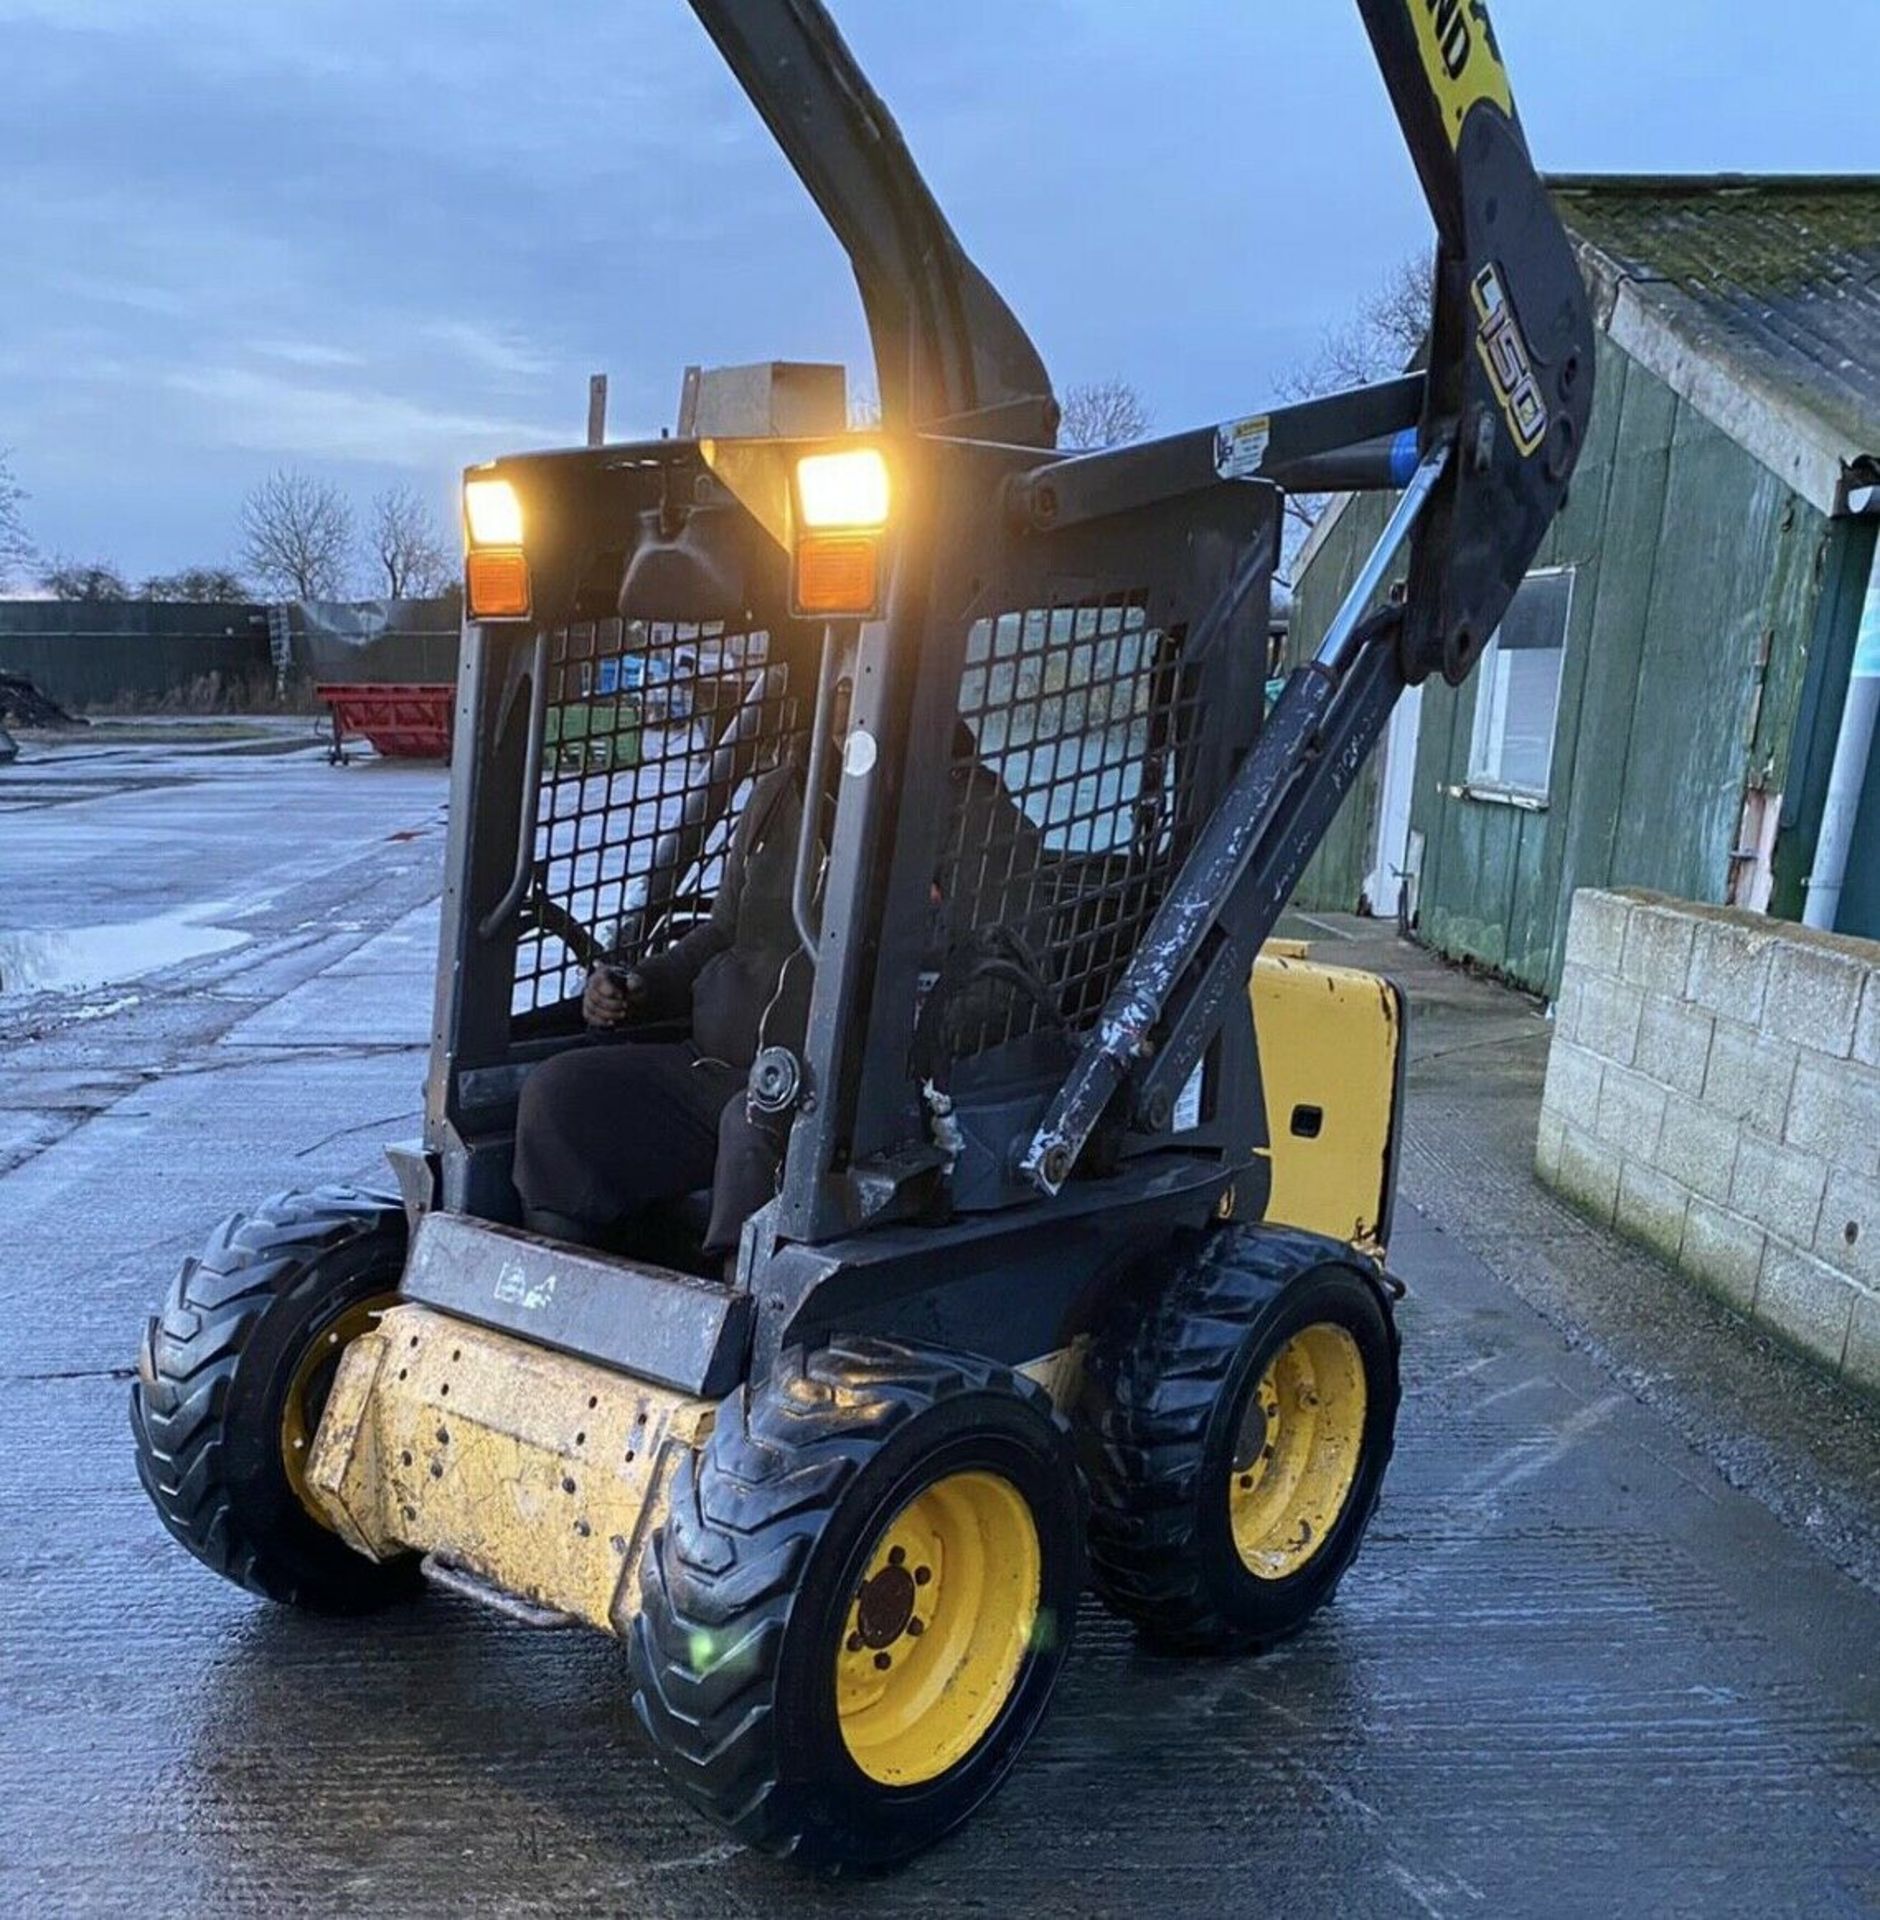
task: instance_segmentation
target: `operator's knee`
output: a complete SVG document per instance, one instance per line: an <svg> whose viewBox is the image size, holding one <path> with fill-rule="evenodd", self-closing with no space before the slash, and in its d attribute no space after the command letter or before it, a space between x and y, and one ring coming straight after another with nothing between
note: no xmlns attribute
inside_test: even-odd
<svg viewBox="0 0 1880 1920"><path fill-rule="evenodd" d="M587 1056L577 1051L555 1056L537 1067L524 1082L519 1102L517 1122L517 1148L519 1164L526 1156L531 1162L543 1161L568 1144L576 1130L576 1113L586 1105Z"/></svg>
<svg viewBox="0 0 1880 1920"><path fill-rule="evenodd" d="M592 1233L606 1233L624 1224L649 1204L689 1193L710 1180L717 1142L716 1125L723 1081L707 1077L688 1047L625 1044L571 1049L538 1066L525 1083L519 1106L513 1178L526 1212L553 1213L588 1225Z"/></svg>
<svg viewBox="0 0 1880 1920"><path fill-rule="evenodd" d="M513 1178L525 1209L557 1213L577 1219L593 1218L596 1196L591 1162L599 1117L610 1107L617 1111L622 1103L621 1066L595 1050L575 1050L557 1055L537 1067L525 1081L519 1101Z"/></svg>
<svg viewBox="0 0 1880 1920"><path fill-rule="evenodd" d="M775 1196L781 1157L780 1142L748 1116L746 1093L738 1091L721 1110L718 1127L718 1147L713 1182L711 1218L703 1249L709 1253L727 1253L736 1247L745 1219Z"/></svg>

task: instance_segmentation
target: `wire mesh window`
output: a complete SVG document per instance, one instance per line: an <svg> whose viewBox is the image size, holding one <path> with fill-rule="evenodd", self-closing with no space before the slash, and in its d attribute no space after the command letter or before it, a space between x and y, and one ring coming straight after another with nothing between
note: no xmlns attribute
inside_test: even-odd
<svg viewBox="0 0 1880 1920"><path fill-rule="evenodd" d="M600 953L616 953L626 964L661 948L710 913L727 849L755 776L789 749L805 720L764 632L612 620L558 629L550 635L541 782L533 882L518 946L512 1015L528 1014L578 997L589 965Z"/></svg>
<svg viewBox="0 0 1880 1920"><path fill-rule="evenodd" d="M1149 624L1143 594L1127 593L1009 612L978 622L970 632L959 694L954 776L956 803L939 881L951 940L975 935L1016 956L1044 991L990 998L975 1025L957 1036L956 1052L978 1052L1052 1024L1074 1035L1091 1025L1151 921L1193 839L1194 797L1184 775L1199 728L1199 677L1182 669L1180 636Z"/></svg>

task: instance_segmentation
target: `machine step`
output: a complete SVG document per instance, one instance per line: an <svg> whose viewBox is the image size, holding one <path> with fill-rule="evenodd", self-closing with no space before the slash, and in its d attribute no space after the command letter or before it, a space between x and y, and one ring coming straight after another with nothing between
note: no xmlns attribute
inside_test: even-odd
<svg viewBox="0 0 1880 1920"><path fill-rule="evenodd" d="M420 1567L426 1579L438 1587L478 1603L532 1629L548 1631L567 1629L581 1624L575 1614L538 1604L515 1594L467 1568L431 1552L425 1555Z"/></svg>

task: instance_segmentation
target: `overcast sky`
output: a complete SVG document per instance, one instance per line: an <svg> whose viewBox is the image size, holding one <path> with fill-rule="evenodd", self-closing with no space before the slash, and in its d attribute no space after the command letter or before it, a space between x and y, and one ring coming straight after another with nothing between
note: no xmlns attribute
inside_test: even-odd
<svg viewBox="0 0 1880 1920"><path fill-rule="evenodd" d="M611 373L613 437L670 424L684 364L783 358L864 360L859 308L843 260L680 0L0 0L0 78L9 130L0 182L0 423L41 549L143 572L233 557L241 496L272 467L329 474L358 496L409 478L447 513L460 466L501 451L580 438L589 371ZM1036 336L1060 386L1118 372L1137 384L1166 429L1250 410L1428 227L1353 6L1321 0L832 0L960 233ZM1880 169L1880 0L1500 0L1495 14L1537 157L1557 172Z"/></svg>

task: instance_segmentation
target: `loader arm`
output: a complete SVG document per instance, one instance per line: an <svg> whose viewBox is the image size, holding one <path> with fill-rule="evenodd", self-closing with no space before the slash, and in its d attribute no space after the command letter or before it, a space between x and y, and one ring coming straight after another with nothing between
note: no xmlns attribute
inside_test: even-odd
<svg viewBox="0 0 1880 1920"><path fill-rule="evenodd" d="M696 13L847 252L857 278L874 345L884 425L932 429L940 424L1021 445L1054 446L1058 412L1044 361L1002 297L968 257L916 167L900 131L818 0L691 0Z"/></svg>
<svg viewBox="0 0 1880 1920"><path fill-rule="evenodd" d="M1225 1021L1243 1007L1249 968L1407 687L1437 673L1460 685L1499 624L1563 501L1586 436L1595 379L1591 310L1570 244L1529 155L1485 0L1357 0L1438 228L1431 344L1413 472L1387 529L1312 659L1292 674L1261 734L1196 843L1020 1161L1021 1171L1038 1190L1055 1194L1070 1176L1097 1126L1120 1099L1134 1128L1158 1133ZM1401 596L1379 604L1407 547L1407 576Z"/></svg>

